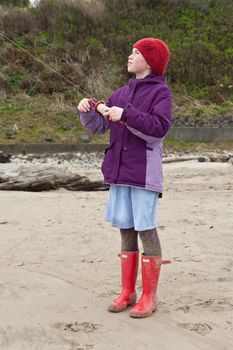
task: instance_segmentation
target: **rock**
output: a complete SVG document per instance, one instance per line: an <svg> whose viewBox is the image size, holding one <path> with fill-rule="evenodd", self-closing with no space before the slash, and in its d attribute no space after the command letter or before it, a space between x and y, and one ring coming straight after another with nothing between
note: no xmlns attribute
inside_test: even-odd
<svg viewBox="0 0 233 350"><path fill-rule="evenodd" d="M208 162L209 160L210 159L206 156L200 156L198 159L199 162Z"/></svg>
<svg viewBox="0 0 233 350"><path fill-rule="evenodd" d="M219 154L221 155L217 154L214 154L216 155L211 155L209 158L211 162L228 162L229 158L230 158L229 155Z"/></svg>
<svg viewBox="0 0 233 350"><path fill-rule="evenodd" d="M33 160L33 156L32 155L28 155L30 156L27 156L26 160L30 162L34 161Z"/></svg>
<svg viewBox="0 0 233 350"><path fill-rule="evenodd" d="M9 154L3 153L5 152L0 151L0 163L9 163L10 161L11 155Z"/></svg>
<svg viewBox="0 0 233 350"><path fill-rule="evenodd" d="M73 124L69 123L67 123L63 125L63 130L69 130L73 128Z"/></svg>
<svg viewBox="0 0 233 350"><path fill-rule="evenodd" d="M48 142L53 142L53 138L51 137L47 137L43 139Z"/></svg>
<svg viewBox="0 0 233 350"><path fill-rule="evenodd" d="M84 143L89 143L91 141L91 137L88 135L86 134L84 134L80 136L80 141Z"/></svg>
<svg viewBox="0 0 233 350"><path fill-rule="evenodd" d="M18 133L19 129L18 131L18 127L16 123L15 122L13 129L14 132L17 133Z"/></svg>
<svg viewBox="0 0 233 350"><path fill-rule="evenodd" d="M194 115L184 116L176 115L176 112L174 116L173 126L176 127L190 127L191 125L197 127L233 127L233 114L231 113L227 113L220 115L209 116L205 115ZM203 105L207 105L209 101L205 101L204 100Z"/></svg>
<svg viewBox="0 0 233 350"><path fill-rule="evenodd" d="M8 139L15 139L16 134L14 130L10 129L7 129L5 133Z"/></svg>

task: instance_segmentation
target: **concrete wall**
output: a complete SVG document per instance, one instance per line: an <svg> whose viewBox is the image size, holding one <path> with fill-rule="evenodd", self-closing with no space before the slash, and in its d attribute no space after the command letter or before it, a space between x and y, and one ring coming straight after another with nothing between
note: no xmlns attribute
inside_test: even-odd
<svg viewBox="0 0 233 350"><path fill-rule="evenodd" d="M106 144L58 144L49 143L45 144L6 144L0 145L0 151L12 154L47 153L76 152L91 152L104 151L107 146ZM170 129L166 138L169 140L191 141L194 142L206 142L229 141L233 141L233 128L182 128L172 128Z"/></svg>
<svg viewBox="0 0 233 350"><path fill-rule="evenodd" d="M172 140L192 141L193 142L204 142L209 143L207 142L228 141L233 141L233 128L220 128L202 127L198 128L192 127L179 127L175 128L171 128L168 133L167 138L167 139Z"/></svg>
<svg viewBox="0 0 233 350"><path fill-rule="evenodd" d="M107 146L107 144L56 144L50 143L52 144L12 144L4 145L0 144L0 151L3 151L7 153L14 154L25 154L34 153L38 154L45 153L50 153L73 152L93 152L104 151Z"/></svg>

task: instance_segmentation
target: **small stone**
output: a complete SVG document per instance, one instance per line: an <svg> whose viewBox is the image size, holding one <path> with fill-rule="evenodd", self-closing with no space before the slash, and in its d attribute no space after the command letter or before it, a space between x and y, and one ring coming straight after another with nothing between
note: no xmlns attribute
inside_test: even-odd
<svg viewBox="0 0 233 350"><path fill-rule="evenodd" d="M213 162L228 162L229 158L229 156L227 155L219 155L215 154L217 155L210 156L210 161Z"/></svg>
<svg viewBox="0 0 233 350"><path fill-rule="evenodd" d="M87 135L81 135L80 137L80 141L84 143L89 143L91 141L91 137L90 136L86 134Z"/></svg>
<svg viewBox="0 0 233 350"><path fill-rule="evenodd" d="M69 130L73 128L73 124L69 123L63 125L63 130Z"/></svg>
<svg viewBox="0 0 233 350"><path fill-rule="evenodd" d="M200 156L198 159L199 162L208 162L209 158L205 156Z"/></svg>
<svg viewBox="0 0 233 350"><path fill-rule="evenodd" d="M51 137L47 137L43 139L48 142L53 142L53 138Z"/></svg>
<svg viewBox="0 0 233 350"><path fill-rule="evenodd" d="M13 130L16 134L18 132L18 128L16 123L15 122L13 129Z"/></svg>
<svg viewBox="0 0 233 350"><path fill-rule="evenodd" d="M10 161L11 155L3 152L1 150L0 153L0 163L9 163Z"/></svg>
<svg viewBox="0 0 233 350"><path fill-rule="evenodd" d="M8 139L15 139L15 131L11 129L7 129L6 132L5 132Z"/></svg>

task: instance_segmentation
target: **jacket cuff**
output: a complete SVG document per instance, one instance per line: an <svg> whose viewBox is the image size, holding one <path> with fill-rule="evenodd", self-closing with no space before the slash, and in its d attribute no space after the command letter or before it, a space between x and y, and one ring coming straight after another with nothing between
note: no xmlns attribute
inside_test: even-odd
<svg viewBox="0 0 233 350"><path fill-rule="evenodd" d="M95 103L94 108L95 112L98 113L99 113L97 109L98 105L102 104L106 104L105 103L104 101L99 101Z"/></svg>
<svg viewBox="0 0 233 350"><path fill-rule="evenodd" d="M133 105L130 103L128 103L124 109L122 113L121 120L122 121L125 123L127 123L127 115L128 109Z"/></svg>

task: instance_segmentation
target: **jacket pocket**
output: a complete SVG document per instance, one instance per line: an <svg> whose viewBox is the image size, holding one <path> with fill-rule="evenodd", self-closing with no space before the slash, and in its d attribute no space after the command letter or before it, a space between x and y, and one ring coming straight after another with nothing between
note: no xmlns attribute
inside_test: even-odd
<svg viewBox="0 0 233 350"><path fill-rule="evenodd" d="M108 151L109 150L113 147L114 143L114 140L104 151L105 156Z"/></svg>
<svg viewBox="0 0 233 350"><path fill-rule="evenodd" d="M112 142L104 151L104 158L102 163L101 168L102 173L106 176L110 176L112 169L112 152L111 150L114 144L114 142Z"/></svg>

